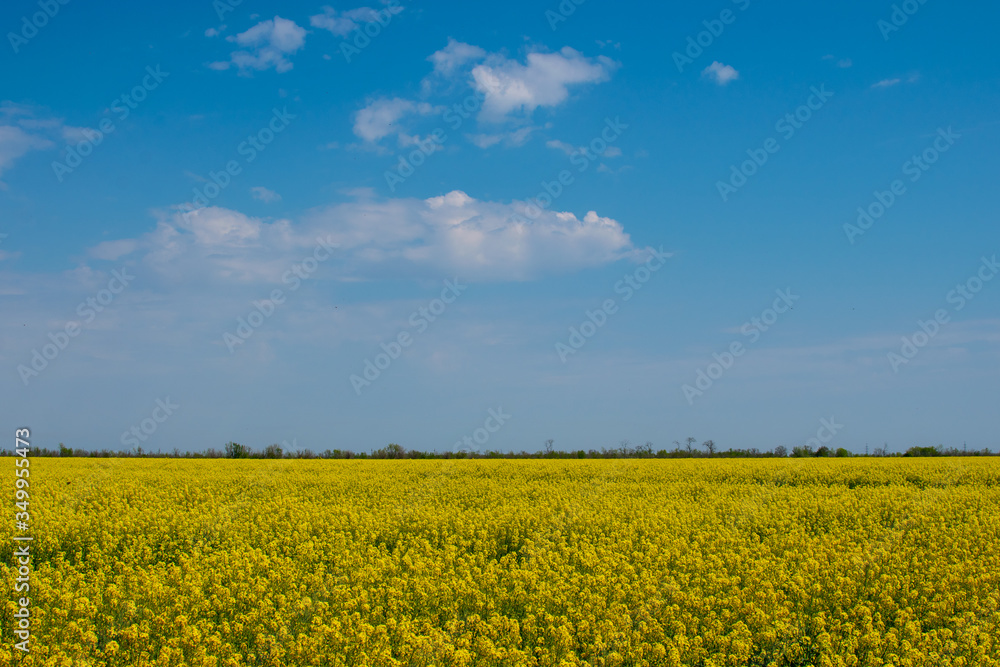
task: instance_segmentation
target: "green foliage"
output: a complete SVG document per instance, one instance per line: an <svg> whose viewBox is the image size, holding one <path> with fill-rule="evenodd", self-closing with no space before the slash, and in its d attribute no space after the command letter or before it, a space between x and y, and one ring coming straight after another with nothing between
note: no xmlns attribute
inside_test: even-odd
<svg viewBox="0 0 1000 667"><path fill-rule="evenodd" d="M240 459L251 458L252 450L248 447L234 442L230 442L225 445L226 458Z"/></svg>

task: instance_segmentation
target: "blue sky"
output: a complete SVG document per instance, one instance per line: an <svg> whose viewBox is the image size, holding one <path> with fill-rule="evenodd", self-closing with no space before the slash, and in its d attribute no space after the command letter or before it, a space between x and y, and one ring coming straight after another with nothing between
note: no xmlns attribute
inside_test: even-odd
<svg viewBox="0 0 1000 667"><path fill-rule="evenodd" d="M29 425L39 446L200 450L234 440L259 448L278 441L295 448L372 450L389 442L442 452L478 432L480 449L536 450L550 437L563 449L609 448L624 439L665 449L690 435L725 447L793 447L818 436L849 449L939 444L995 449L1000 333L995 157L1000 139L1000 89L993 33L1000 9L980 3L799 3L750 0L666 4L466 3L336 5L222 0L152 4L5 2L0 87L0 401L5 429Z"/></svg>

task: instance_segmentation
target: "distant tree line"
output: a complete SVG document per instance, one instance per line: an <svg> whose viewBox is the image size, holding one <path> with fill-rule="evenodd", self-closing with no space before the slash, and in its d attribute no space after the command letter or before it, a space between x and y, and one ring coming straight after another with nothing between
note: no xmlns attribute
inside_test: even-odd
<svg viewBox="0 0 1000 667"><path fill-rule="evenodd" d="M766 452L756 448L720 450L712 440L706 440L698 447L696 438L690 437L683 442L675 441L673 449L655 449L651 441L635 447L627 440L621 441L617 447L571 451L555 450L553 440L547 440L540 451L503 452L498 450L429 452L407 449L394 442L371 452L355 452L349 449L328 449L319 454L308 449L289 450L278 444L273 444L259 450L234 442L229 442L221 449L210 448L203 452L182 451L175 449L169 453L144 451L141 447L131 450L96 450L72 449L59 442L58 449L31 447L29 456L57 457L123 458L250 459L491 459L630 459L732 458L899 457L928 457L993 456L991 449L971 450L940 446L914 446L901 453L889 453L888 446L876 447L872 454L854 454L843 447L835 449L825 446L815 450L808 446L793 447L791 451L780 445ZM13 456L14 452L0 449L0 456Z"/></svg>

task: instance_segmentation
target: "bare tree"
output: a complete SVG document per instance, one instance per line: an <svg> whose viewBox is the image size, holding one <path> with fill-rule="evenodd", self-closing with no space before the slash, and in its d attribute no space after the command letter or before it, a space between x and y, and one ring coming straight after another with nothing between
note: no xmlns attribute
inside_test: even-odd
<svg viewBox="0 0 1000 667"><path fill-rule="evenodd" d="M686 442L687 452L689 456L693 454L693 446L696 442L696 438L692 437L687 437Z"/></svg>
<svg viewBox="0 0 1000 667"><path fill-rule="evenodd" d="M545 451L546 455L552 454L553 449L554 439L550 439L546 440L544 444L545 444Z"/></svg>
<svg viewBox="0 0 1000 667"><path fill-rule="evenodd" d="M713 440L710 439L703 442L702 445L706 450L709 456L714 455L715 451L715 444Z"/></svg>

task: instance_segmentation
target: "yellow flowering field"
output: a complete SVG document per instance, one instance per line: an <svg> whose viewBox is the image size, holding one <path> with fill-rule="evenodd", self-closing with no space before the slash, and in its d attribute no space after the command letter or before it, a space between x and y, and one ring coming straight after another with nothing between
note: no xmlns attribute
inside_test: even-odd
<svg viewBox="0 0 1000 667"><path fill-rule="evenodd" d="M13 521L2 521L4 604L0 664L68 666L409 665L415 666L600 665L728 666L761 665L984 667L1000 665L1000 466L996 459L574 460L180 460L32 459L32 652L26 657L13 648ZM14 498L13 472L4 481L7 498Z"/></svg>

